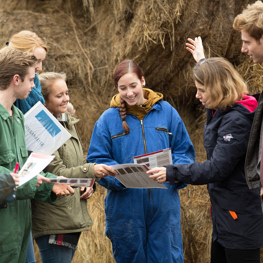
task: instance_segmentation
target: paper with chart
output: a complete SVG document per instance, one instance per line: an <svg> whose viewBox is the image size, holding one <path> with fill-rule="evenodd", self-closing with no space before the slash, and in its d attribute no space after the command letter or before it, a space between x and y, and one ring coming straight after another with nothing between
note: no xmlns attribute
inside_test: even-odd
<svg viewBox="0 0 263 263"><path fill-rule="evenodd" d="M51 155L72 136L70 134L59 122L47 109L41 102L37 102L25 115L25 132L26 146L28 151L36 153L43 153Z"/></svg>
<svg viewBox="0 0 263 263"><path fill-rule="evenodd" d="M19 176L19 186L20 186L27 182L37 175L38 174L53 160L54 156L54 155L39 154L35 153L31 153L26 162L21 169L18 174Z"/></svg>
<svg viewBox="0 0 263 263"><path fill-rule="evenodd" d="M146 165L136 164L131 163L129 164L114 165L110 166L118 173L115 177L126 187L129 188L160 188L167 189L167 188L164 184L160 184L157 182L149 178L149 174L145 173L149 170Z"/></svg>
<svg viewBox="0 0 263 263"><path fill-rule="evenodd" d="M159 151L134 157L134 163L146 165L149 169L151 169L155 167L161 167L165 165L170 165L174 164L172 162L171 148L166 148L168 149L161 150Z"/></svg>
<svg viewBox="0 0 263 263"><path fill-rule="evenodd" d="M52 177L51 182L64 183L68 184L74 187L92 187L95 181L95 178L53 178Z"/></svg>

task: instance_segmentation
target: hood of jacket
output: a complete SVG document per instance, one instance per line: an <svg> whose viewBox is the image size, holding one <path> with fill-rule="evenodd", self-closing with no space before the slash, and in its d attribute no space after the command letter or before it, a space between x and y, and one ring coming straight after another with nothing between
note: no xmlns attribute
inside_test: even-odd
<svg viewBox="0 0 263 263"><path fill-rule="evenodd" d="M243 100L237 101L236 102L233 106L234 107L227 107L224 111L223 109L219 109L215 112L212 111L214 110L208 109L207 112L207 122L208 122L215 116L224 115L232 111L237 111L241 113L245 117L251 120L253 120L255 112L255 110L258 104L256 99L252 96L247 95L243 95Z"/></svg>
<svg viewBox="0 0 263 263"><path fill-rule="evenodd" d="M243 95L243 99L239 101L235 102L238 103L242 105L250 111L248 112L253 112L257 107L258 103L256 99L252 96L247 95Z"/></svg>

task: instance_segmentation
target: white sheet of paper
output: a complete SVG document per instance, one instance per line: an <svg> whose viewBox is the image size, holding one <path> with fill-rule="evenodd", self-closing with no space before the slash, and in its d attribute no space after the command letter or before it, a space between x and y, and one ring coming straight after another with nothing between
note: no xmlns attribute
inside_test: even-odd
<svg viewBox="0 0 263 263"><path fill-rule="evenodd" d="M25 137L27 150L32 152L39 153L52 154L72 136L70 134L59 122L47 109L41 102L37 102L25 115Z"/></svg>
<svg viewBox="0 0 263 263"><path fill-rule="evenodd" d="M149 178L149 176L146 172L149 170L147 166L139 164L134 164L133 163L129 164L113 165L111 167L119 173L115 176L125 187L130 188L160 188L167 189L167 188L164 184L160 184L157 182Z"/></svg>
<svg viewBox="0 0 263 263"><path fill-rule="evenodd" d="M38 174L52 161L55 156L53 155L49 155L38 153L31 153L26 162L21 169L18 174L19 176L19 186L23 185L25 183L30 180Z"/></svg>

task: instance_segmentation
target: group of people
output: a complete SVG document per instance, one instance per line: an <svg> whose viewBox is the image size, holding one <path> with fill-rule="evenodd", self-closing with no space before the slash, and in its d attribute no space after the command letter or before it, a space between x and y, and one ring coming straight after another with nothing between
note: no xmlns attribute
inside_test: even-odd
<svg viewBox="0 0 263 263"><path fill-rule="evenodd" d="M1 137L0 162L0 205L1 222L0 231L0 262L19 263L25 262L30 263L35 262L31 229L38 245L41 254L42 262L71 262L76 248L81 231L88 230L92 222L87 210L87 199L93 194L93 187L73 188L67 184L51 183L50 179L59 176L81 178L99 178L111 174L115 176L116 172L105 164L84 163L83 152L74 124L79 121L70 115L75 109L68 104L69 100L65 74L50 72L44 73L38 76L36 72L42 70L42 62L46 57L47 48L42 39L32 32L28 31L22 31L12 36L0 53L0 109L1 113L0 122ZM17 161L22 167L28 156L25 140L24 121L23 115L39 101L42 102L46 107L62 124L71 133L71 138L54 153L55 157L43 173L38 175L27 183L19 187L19 178L14 170ZM32 221L31 207L34 210Z"/></svg>
<svg viewBox="0 0 263 263"><path fill-rule="evenodd" d="M37 75L36 72L42 70L42 63L48 50L43 40L31 31L21 31L13 36L0 52L0 203L1 224L0 229L0 262L23 263L35 262L31 232L39 248L42 262L71 262L75 252L81 232L88 230L92 222L87 210L87 201L95 190L96 183L93 187L73 188L67 184L51 183L50 178L60 176L71 178L95 177L97 182L108 190L105 200L106 228L106 235L111 240L114 257L117 263L129 262L140 263L149 262L184 263L180 218L180 202L178 190L189 184L207 184L212 206L211 212L213 224L211 255L211 263L260 263L260 249L263 245L263 218L261 196L263 196L263 164L260 168L262 156L262 136L263 94L258 100L249 95L246 84L230 62L223 58L205 58L201 38L190 39L187 48L197 62L193 70L193 76L196 88L196 97L207 110L207 121L204 127L204 144L207 154L207 160L202 163L196 162L194 148L183 122L175 108L163 99L163 95L146 87L146 82L142 69L133 60L127 59L117 65L113 74L113 80L118 93L112 98L109 109L102 114L95 124L85 164L80 140L75 125L79 120L73 117L75 108L69 102L69 94L65 73L47 72ZM71 135L71 138L54 153L55 157L42 173L20 187L19 178L14 171L15 165L18 161L22 167L28 156L26 148L23 115L40 100ZM162 150L167 148L171 149L173 165L154 168L148 171L150 178L165 185L167 189L154 188L148 189L139 189L127 188L115 178L116 172L111 166L117 164L133 163L133 157ZM263 62L263 3L259 1L249 6L234 21L234 29L240 31L243 44L241 51L248 54L255 63Z"/></svg>

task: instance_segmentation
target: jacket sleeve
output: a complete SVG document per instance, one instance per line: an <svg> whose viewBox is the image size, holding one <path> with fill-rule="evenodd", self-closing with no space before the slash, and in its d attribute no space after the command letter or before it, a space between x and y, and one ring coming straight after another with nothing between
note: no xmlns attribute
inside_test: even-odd
<svg viewBox="0 0 263 263"><path fill-rule="evenodd" d="M250 130L250 124L247 123L244 116L238 116L235 118L231 118L231 115L224 117L218 130L218 135L214 149L211 158L202 163L198 162L185 165L177 164L179 165L172 165L166 166L167 170L167 178L172 184L175 181L183 182L196 185L199 185L217 182L225 180L232 173L240 159L245 157L247 147ZM224 139L224 135L231 135L230 140Z"/></svg>
<svg viewBox="0 0 263 263"><path fill-rule="evenodd" d="M90 145L87 156L87 162L94 163L110 165L114 165L118 164L113 158L111 137L103 117L103 115L102 115L95 125L91 139ZM108 176L104 178L103 178L98 181L99 184L110 190L122 190L126 189L117 179L112 176Z"/></svg>
<svg viewBox="0 0 263 263"><path fill-rule="evenodd" d="M171 121L171 131L172 133L171 146L173 163L174 165L179 164L184 164L193 163L195 160L195 154L194 147L183 122L177 111L173 108L172 112ZM186 183L179 182L179 183L174 184L175 188L179 189L185 187Z"/></svg>
<svg viewBox="0 0 263 263"><path fill-rule="evenodd" d="M14 191L15 185L15 183L12 177L9 173L3 173L5 174L0 174L0 204L5 203L6 203L7 200L5 199ZM16 197L12 198L14 200L15 198ZM9 201L11 201L10 199Z"/></svg>
<svg viewBox="0 0 263 263"><path fill-rule="evenodd" d="M55 157L50 164L46 167L44 171L47 172L52 173L58 176L63 176L69 178L95 178L94 171L94 163L87 163L75 167L67 168L63 161L63 160L60 156L59 150L54 153Z"/></svg>

